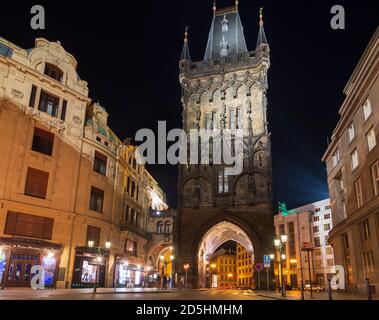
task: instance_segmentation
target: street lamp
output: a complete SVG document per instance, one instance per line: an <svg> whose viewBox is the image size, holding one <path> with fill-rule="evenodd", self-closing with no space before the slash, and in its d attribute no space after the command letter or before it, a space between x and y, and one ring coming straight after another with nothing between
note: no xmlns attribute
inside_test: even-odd
<svg viewBox="0 0 379 320"><path fill-rule="evenodd" d="M274 242L275 246L279 253L280 260L279 262L280 268L281 288L281 294L284 298L286 296L284 288L283 266L283 260L287 259L286 258L286 256L283 252L283 246L287 243L288 239L288 236L286 235L281 235L280 239L275 239Z"/></svg>
<svg viewBox="0 0 379 320"><path fill-rule="evenodd" d="M94 288L93 293L95 294L97 291L98 276L99 274L98 270L99 268L99 263L101 263L103 258L101 255L101 248L99 245L97 248L96 267L95 277ZM88 247L92 249L93 247L94 249L95 242L91 240L89 241L88 242ZM106 249L109 250L111 247L111 243L110 241L106 241L105 244Z"/></svg>
<svg viewBox="0 0 379 320"><path fill-rule="evenodd" d="M185 264L183 265L185 266L183 266L185 270L185 287L187 290L188 286L188 270L190 267L191 266L187 263Z"/></svg>

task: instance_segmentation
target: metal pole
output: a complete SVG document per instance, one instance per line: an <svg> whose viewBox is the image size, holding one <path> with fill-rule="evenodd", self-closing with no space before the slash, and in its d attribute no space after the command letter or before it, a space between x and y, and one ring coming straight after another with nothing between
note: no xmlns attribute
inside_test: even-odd
<svg viewBox="0 0 379 320"><path fill-rule="evenodd" d="M332 291L331 280L329 277L328 282L328 294L329 300L333 300L332 295Z"/></svg>
<svg viewBox="0 0 379 320"><path fill-rule="evenodd" d="M302 253L301 244L301 240L300 236L301 236L300 232L299 215L297 212L297 225L298 237L299 255L300 270L301 282L300 288L301 290L301 300L303 300L305 299L304 294L304 284L302 262Z"/></svg>
<svg viewBox="0 0 379 320"><path fill-rule="evenodd" d="M185 282L186 280L186 286L185 287L187 291L188 288L188 278L187 274L188 272L186 268L186 277Z"/></svg>
<svg viewBox="0 0 379 320"><path fill-rule="evenodd" d="M98 270L99 265L98 263L98 259L96 259L97 263L96 264L95 281L94 285L94 289L93 293L95 294L97 291L97 286Z"/></svg>
<svg viewBox="0 0 379 320"><path fill-rule="evenodd" d="M368 278L366 278L367 288L368 299L369 301L373 300L372 295L370 284L370 282Z"/></svg>
<svg viewBox="0 0 379 320"><path fill-rule="evenodd" d="M260 271L258 271L258 291L260 291Z"/></svg>
<svg viewBox="0 0 379 320"><path fill-rule="evenodd" d="M308 256L308 264L309 272L310 284L310 288L311 298L313 298L313 294L312 281L311 268L310 255L310 251L309 249L307 250Z"/></svg>
<svg viewBox="0 0 379 320"><path fill-rule="evenodd" d="M267 287L268 295L270 293L270 289L269 276L269 268L266 268L267 274Z"/></svg>
<svg viewBox="0 0 379 320"><path fill-rule="evenodd" d="M282 245L280 248L280 261L281 277L281 293L282 297L285 297L284 284L283 266L282 257Z"/></svg>

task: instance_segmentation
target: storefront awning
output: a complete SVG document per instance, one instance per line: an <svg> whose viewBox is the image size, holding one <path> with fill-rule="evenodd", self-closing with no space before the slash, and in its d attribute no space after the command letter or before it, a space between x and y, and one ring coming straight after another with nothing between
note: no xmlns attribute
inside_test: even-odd
<svg viewBox="0 0 379 320"><path fill-rule="evenodd" d="M60 250L62 247L62 245L48 242L41 240L13 237L1 237L0 240L0 245L6 245L23 247L27 247L40 248L47 249Z"/></svg>

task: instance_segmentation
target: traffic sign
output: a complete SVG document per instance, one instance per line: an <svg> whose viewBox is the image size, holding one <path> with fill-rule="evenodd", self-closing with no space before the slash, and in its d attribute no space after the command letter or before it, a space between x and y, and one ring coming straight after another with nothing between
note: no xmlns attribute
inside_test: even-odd
<svg viewBox="0 0 379 320"><path fill-rule="evenodd" d="M263 270L263 265L261 263L257 263L255 266L256 271L260 272L261 271Z"/></svg>
<svg viewBox="0 0 379 320"><path fill-rule="evenodd" d="M264 268L270 268L271 266L271 259L269 255L265 255L264 258Z"/></svg>

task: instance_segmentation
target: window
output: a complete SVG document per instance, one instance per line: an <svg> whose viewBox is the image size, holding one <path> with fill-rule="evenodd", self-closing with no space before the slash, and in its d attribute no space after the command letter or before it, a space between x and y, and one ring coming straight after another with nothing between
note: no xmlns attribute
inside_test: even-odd
<svg viewBox="0 0 379 320"><path fill-rule="evenodd" d="M34 108L35 104L37 89L37 87L33 85L32 88L30 97L29 104L30 107Z"/></svg>
<svg viewBox="0 0 379 320"><path fill-rule="evenodd" d="M367 133L366 137L368 145L368 150L371 151L376 145L376 138L375 131L376 130L372 129Z"/></svg>
<svg viewBox="0 0 379 320"><path fill-rule="evenodd" d="M372 167L372 175L374 187L375 195L378 196L379 194L379 161L377 161Z"/></svg>
<svg viewBox="0 0 379 320"><path fill-rule="evenodd" d="M25 189L25 193L26 195L44 199L46 198L48 182L49 177L49 173L32 168L28 168Z"/></svg>
<svg viewBox="0 0 379 320"><path fill-rule="evenodd" d="M51 133L35 127L32 145L32 150L38 152L42 153L46 155L51 156L52 154L54 138L54 135Z"/></svg>
<svg viewBox="0 0 379 320"><path fill-rule="evenodd" d="M96 151L95 152L94 165L93 170L98 173L104 176L106 176L107 161L107 157Z"/></svg>
<svg viewBox="0 0 379 320"><path fill-rule="evenodd" d="M354 183L355 189L356 199L357 203L357 207L359 208L363 206L363 197L361 183L361 179L359 179Z"/></svg>
<svg viewBox="0 0 379 320"><path fill-rule="evenodd" d="M241 108L238 108L237 111L237 129L242 129L242 115Z"/></svg>
<svg viewBox="0 0 379 320"><path fill-rule="evenodd" d="M316 222L320 221L320 217L318 216L314 216L313 219L314 222Z"/></svg>
<svg viewBox="0 0 379 320"><path fill-rule="evenodd" d="M165 224L164 229L164 233L167 234L171 234L172 230L171 226L171 222L170 221L166 221Z"/></svg>
<svg viewBox="0 0 379 320"><path fill-rule="evenodd" d="M327 266L330 267L334 266L334 259L327 259Z"/></svg>
<svg viewBox="0 0 379 320"><path fill-rule="evenodd" d="M137 256L137 242L129 239L126 239L125 242L125 249L124 247L125 254L127 254L131 256Z"/></svg>
<svg viewBox="0 0 379 320"><path fill-rule="evenodd" d="M320 237L316 237L315 239L314 237L315 246L317 247L321 247Z"/></svg>
<svg viewBox="0 0 379 320"><path fill-rule="evenodd" d="M342 207L344 219L346 219L347 218L346 205L345 201L342 201Z"/></svg>
<svg viewBox="0 0 379 320"><path fill-rule="evenodd" d="M39 106L39 110L43 112L45 112L54 117L58 117L59 102L59 98L53 96L43 91L41 91Z"/></svg>
<svg viewBox="0 0 379 320"><path fill-rule="evenodd" d="M332 255L333 254L333 250L332 247L327 247L326 250L326 254L328 255Z"/></svg>
<svg viewBox="0 0 379 320"><path fill-rule="evenodd" d="M317 213L321 211L321 209L319 208L315 208L315 213Z"/></svg>
<svg viewBox="0 0 379 320"><path fill-rule="evenodd" d="M340 159L340 154L338 149L333 155L332 158L332 162L333 168L339 163Z"/></svg>
<svg viewBox="0 0 379 320"><path fill-rule="evenodd" d="M228 193L229 191L229 179L225 169L221 169L223 170L219 170L218 175L218 189L219 193Z"/></svg>
<svg viewBox="0 0 379 320"><path fill-rule="evenodd" d="M325 206L325 210L330 210L331 208L331 206L329 205L327 206Z"/></svg>
<svg viewBox="0 0 379 320"><path fill-rule="evenodd" d="M357 150L354 150L352 154L351 155L352 170L354 170L358 167L359 163Z"/></svg>
<svg viewBox="0 0 379 320"><path fill-rule="evenodd" d="M207 113L206 114L206 120L205 127L206 125L206 130L211 130L211 116L209 112Z"/></svg>
<svg viewBox="0 0 379 320"><path fill-rule="evenodd" d="M363 107L364 115L364 119L367 120L370 116L372 113L372 108L371 103L369 99L367 99Z"/></svg>
<svg viewBox="0 0 379 320"><path fill-rule="evenodd" d="M361 224L361 228L362 240L369 240L370 238L370 230L369 221L367 219Z"/></svg>
<svg viewBox="0 0 379 320"><path fill-rule="evenodd" d="M322 261L320 260L316 260L316 268L322 268L323 266Z"/></svg>
<svg viewBox="0 0 379 320"><path fill-rule="evenodd" d="M355 137L355 130L353 122L348 129L349 141L350 142L352 142Z"/></svg>
<svg viewBox="0 0 379 320"><path fill-rule="evenodd" d="M4 234L15 236L19 236L35 238L46 240L51 240L53 231L54 219L47 218L43 217L20 213L8 211L5 225Z"/></svg>
<svg viewBox="0 0 379 320"><path fill-rule="evenodd" d="M95 247L99 247L100 246L100 242L101 230L100 228L94 226L88 225L87 228L86 245L87 243L87 246L89 241L93 241Z"/></svg>
<svg viewBox="0 0 379 320"><path fill-rule="evenodd" d="M212 128L210 129L215 130L217 129L217 114L214 110L212 113Z"/></svg>
<svg viewBox="0 0 379 320"><path fill-rule="evenodd" d="M48 63L46 63L45 66L45 75L46 75L60 82L62 82L63 78L63 72L56 66L52 64Z"/></svg>
<svg viewBox="0 0 379 320"><path fill-rule="evenodd" d="M331 227L330 228L330 224L324 224L324 231L330 231Z"/></svg>
<svg viewBox="0 0 379 320"><path fill-rule="evenodd" d="M235 130L236 128L236 116L235 111L236 110L232 109L230 111L230 128L231 130Z"/></svg>
<svg viewBox="0 0 379 320"><path fill-rule="evenodd" d="M314 226L313 228L313 232L316 233L320 232L319 231L319 226Z"/></svg>
<svg viewBox="0 0 379 320"><path fill-rule="evenodd" d="M159 234L163 234L164 232L164 223L161 221L160 220L157 224L157 233Z"/></svg>
<svg viewBox="0 0 379 320"><path fill-rule="evenodd" d="M325 214L324 217L325 220L327 220L331 219L331 214Z"/></svg>
<svg viewBox="0 0 379 320"><path fill-rule="evenodd" d="M91 188L90 203L90 210L95 211L100 213L104 210L103 209L104 191L92 186Z"/></svg>
<svg viewBox="0 0 379 320"><path fill-rule="evenodd" d="M65 100L63 100L62 108L61 113L61 117L59 118L63 121L65 121L67 109L67 101Z"/></svg>

